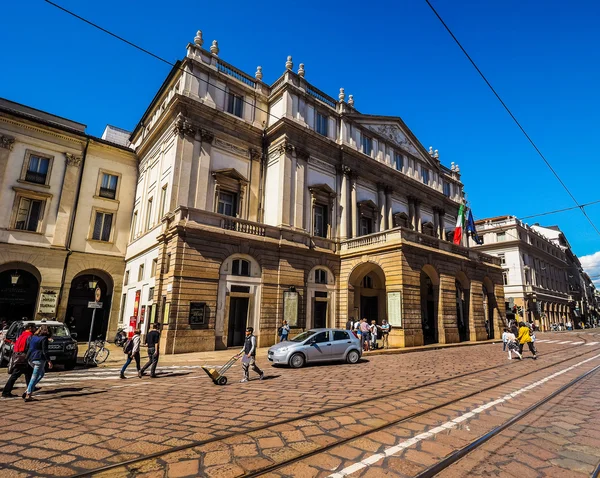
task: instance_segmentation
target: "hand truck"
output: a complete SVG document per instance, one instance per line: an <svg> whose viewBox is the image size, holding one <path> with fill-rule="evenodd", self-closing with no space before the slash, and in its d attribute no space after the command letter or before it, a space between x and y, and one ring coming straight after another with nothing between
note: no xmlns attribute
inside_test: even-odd
<svg viewBox="0 0 600 478"><path fill-rule="evenodd" d="M236 355L229 359L223 366L215 368L210 368L206 366L201 367L205 372L211 379L215 385L227 385L227 378L225 374L235 363L239 357Z"/></svg>

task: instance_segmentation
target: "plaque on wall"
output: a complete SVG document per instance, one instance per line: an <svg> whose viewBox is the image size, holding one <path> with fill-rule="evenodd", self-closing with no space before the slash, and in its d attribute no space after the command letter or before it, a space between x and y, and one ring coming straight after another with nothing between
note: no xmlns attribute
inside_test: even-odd
<svg viewBox="0 0 600 478"><path fill-rule="evenodd" d="M402 327L401 292L387 292L387 313L388 323L393 327Z"/></svg>
<svg viewBox="0 0 600 478"><path fill-rule="evenodd" d="M56 309L58 294L55 290L43 290L40 297L39 310L39 314L43 314L56 315Z"/></svg>
<svg viewBox="0 0 600 478"><path fill-rule="evenodd" d="M299 296L298 292L284 291L284 318L287 322L290 327L298 327L298 306Z"/></svg>
<svg viewBox="0 0 600 478"><path fill-rule="evenodd" d="M190 302L189 318L189 322L190 326L197 328L203 328L208 326L207 308L205 302Z"/></svg>

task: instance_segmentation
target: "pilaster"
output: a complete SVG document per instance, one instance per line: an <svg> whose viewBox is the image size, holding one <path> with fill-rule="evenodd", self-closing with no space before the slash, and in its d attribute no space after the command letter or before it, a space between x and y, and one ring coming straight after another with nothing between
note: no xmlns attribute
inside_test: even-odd
<svg viewBox="0 0 600 478"><path fill-rule="evenodd" d="M12 150L15 142L15 138L11 136L0 134L0 191L2 191L2 186L5 173L8 164L8 160L10 153Z"/></svg>
<svg viewBox="0 0 600 478"><path fill-rule="evenodd" d="M386 199L384 187L383 185L378 185L378 189L379 223L379 231L385 231L388 227L387 222Z"/></svg>
<svg viewBox="0 0 600 478"><path fill-rule="evenodd" d="M56 221L55 232L53 242L53 247L65 247L67 242L67 237L69 230L70 219L74 211L73 211L81 170L82 156L75 155L70 153L65 153L65 171Z"/></svg>
<svg viewBox="0 0 600 478"><path fill-rule="evenodd" d="M357 198L357 191L356 176L352 175L350 180L351 184L350 189L351 187L351 237L353 238L357 237L358 233L358 229Z"/></svg>

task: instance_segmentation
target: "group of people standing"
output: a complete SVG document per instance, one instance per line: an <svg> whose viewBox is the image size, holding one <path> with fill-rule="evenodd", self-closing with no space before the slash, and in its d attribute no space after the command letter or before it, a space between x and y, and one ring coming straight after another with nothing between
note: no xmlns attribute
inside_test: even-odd
<svg viewBox="0 0 600 478"><path fill-rule="evenodd" d="M535 342L535 336L533 328L528 324L524 322L520 322L517 327L516 321L511 321L509 327L504 329L502 336L503 342L503 351L508 350L508 359L512 360L512 354L515 354L521 361L523 357L523 348L526 343L535 361L537 358L537 353L534 342Z"/></svg>
<svg viewBox="0 0 600 478"><path fill-rule="evenodd" d="M38 328L32 323L28 323L17 339L13 347L13 351L9 363L9 368L10 376L2 391L2 398L16 398L12 391L17 380L24 374L27 388L21 397L27 402L33 400L33 392L40 389L36 385L44 378L46 366L50 369L54 366L49 359L48 350L48 342L52 335L51 329L46 325L42 325Z"/></svg>
<svg viewBox="0 0 600 478"><path fill-rule="evenodd" d="M346 329L351 331L361 342L361 346L364 351L374 350L380 347L377 339L381 338L381 348L389 348L388 340L391 327L385 318L379 326L375 320L372 319L370 325L366 318L356 321L350 318L346 325Z"/></svg>

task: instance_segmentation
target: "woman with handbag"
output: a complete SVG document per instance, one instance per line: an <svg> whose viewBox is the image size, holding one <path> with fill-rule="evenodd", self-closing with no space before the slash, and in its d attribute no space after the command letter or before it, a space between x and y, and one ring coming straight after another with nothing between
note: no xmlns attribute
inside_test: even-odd
<svg viewBox="0 0 600 478"><path fill-rule="evenodd" d="M19 336L15 342L11 356L8 365L8 372L11 374L2 391L2 398L13 398L17 396L12 394L12 392L14 385L20 376L24 374L26 381L26 386L28 386L32 375L33 370L27 360L26 349L27 341L33 334L35 330L35 325L32 323L28 323L25 327L23 331Z"/></svg>
<svg viewBox="0 0 600 478"><path fill-rule="evenodd" d="M33 373L24 397L25 402L33 400L32 394L36 386L43 377L45 373L45 368L47 363L50 370L52 367L52 363L48 357L48 341L51 336L51 332L47 325L42 325L33 336L29 337L27 348L27 360L33 369Z"/></svg>

